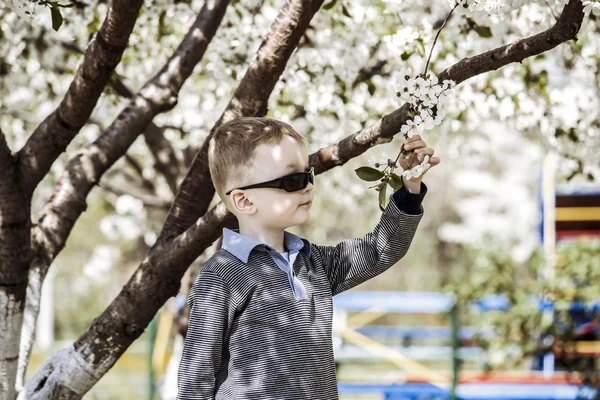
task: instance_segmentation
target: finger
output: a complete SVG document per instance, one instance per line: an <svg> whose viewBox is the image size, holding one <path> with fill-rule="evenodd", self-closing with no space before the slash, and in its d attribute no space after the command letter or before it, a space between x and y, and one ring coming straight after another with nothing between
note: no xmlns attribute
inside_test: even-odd
<svg viewBox="0 0 600 400"><path fill-rule="evenodd" d="M439 157L431 157L429 160L429 162L432 166L440 164L441 161Z"/></svg>
<svg viewBox="0 0 600 400"><path fill-rule="evenodd" d="M431 156L434 154L435 150L433 148L427 147L423 147L425 148L421 148L415 149L415 153L421 154L425 154Z"/></svg>
<svg viewBox="0 0 600 400"><path fill-rule="evenodd" d="M403 142L404 147L405 149L407 148L406 145L414 143L416 141L421 139L422 138L418 135L416 135L410 138L406 138Z"/></svg>
<svg viewBox="0 0 600 400"><path fill-rule="evenodd" d="M405 145L406 150L407 149L415 149L419 148L426 147L426 146L425 142L421 140L418 140Z"/></svg>

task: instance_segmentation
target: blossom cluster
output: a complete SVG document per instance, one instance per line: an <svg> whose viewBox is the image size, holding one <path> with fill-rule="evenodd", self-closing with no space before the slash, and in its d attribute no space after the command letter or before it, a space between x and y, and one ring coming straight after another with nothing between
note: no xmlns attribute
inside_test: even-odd
<svg viewBox="0 0 600 400"><path fill-rule="evenodd" d="M7 4L10 9L14 12L21 18L30 23L37 23L40 17L34 13L35 2L33 2L26 0L7 0Z"/></svg>
<svg viewBox="0 0 600 400"><path fill-rule="evenodd" d="M455 86L454 82L450 80L445 80L439 84L437 76L431 74L424 76L420 75L413 77L411 68L401 68L394 77L394 90L398 104L409 103L412 109L413 119L406 122L408 123L401 128L401 132L408 138L414 136L415 131L422 132L426 129L431 129L435 126L440 124L444 117L447 103L452 93Z"/></svg>
<svg viewBox="0 0 600 400"><path fill-rule="evenodd" d="M526 2L523 0L449 0L450 6L455 7L456 6L469 14L484 12L491 15L502 15L519 8Z"/></svg>
<svg viewBox="0 0 600 400"><path fill-rule="evenodd" d="M527 2L524 0L448 0L451 7L457 6L468 14L481 13L486 13L490 15L502 15L518 9ZM592 13L597 16L600 16L600 0L583 0L584 12L588 14ZM569 0L556 0L554 1L560 4L566 4Z"/></svg>
<svg viewBox="0 0 600 400"><path fill-rule="evenodd" d="M411 107L411 112L412 119L409 119L406 124L401 127L401 133L407 138L413 137L416 132L422 132L426 129L428 130L441 123L445 115L446 106L456 84L451 80L445 80L440 83L437 77L433 74L413 76L411 68L402 68L395 74L393 87L397 104L409 103ZM407 179L420 176L430 167L429 160L429 156L425 155L421 164L402 173Z"/></svg>

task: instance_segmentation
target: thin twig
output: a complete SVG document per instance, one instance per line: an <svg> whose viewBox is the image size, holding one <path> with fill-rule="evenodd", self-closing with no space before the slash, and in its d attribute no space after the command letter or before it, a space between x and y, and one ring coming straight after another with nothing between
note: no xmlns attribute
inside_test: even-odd
<svg viewBox="0 0 600 400"><path fill-rule="evenodd" d="M441 26L438 30L431 48L430 53L425 67L424 74L422 75L426 75L428 67L435 45L442 30L451 16L453 12L456 8L457 8L458 4L458 2L451 10Z"/></svg>

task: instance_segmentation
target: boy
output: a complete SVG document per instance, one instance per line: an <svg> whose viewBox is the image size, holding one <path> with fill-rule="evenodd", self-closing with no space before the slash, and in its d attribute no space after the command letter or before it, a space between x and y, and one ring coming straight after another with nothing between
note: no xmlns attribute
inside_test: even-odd
<svg viewBox="0 0 600 400"><path fill-rule="evenodd" d="M239 229L223 229L223 246L206 261L189 294L190 319L178 373L178 400L202 399L311 400L338 399L332 340L332 296L355 286L385 271L403 257L409 247L423 212L421 202L428 189L419 177L405 181L405 186L391 195L390 202L373 231L360 238L347 239L334 246L317 245L284 230L308 221L313 197L314 172L308 165L308 154L305 139L288 124L268 118L238 118L220 126L209 143L209 168L216 191L227 207L239 220ZM418 148L422 156L434 154L417 135L401 145L408 149ZM429 164L437 165L440 158L432 157Z"/></svg>

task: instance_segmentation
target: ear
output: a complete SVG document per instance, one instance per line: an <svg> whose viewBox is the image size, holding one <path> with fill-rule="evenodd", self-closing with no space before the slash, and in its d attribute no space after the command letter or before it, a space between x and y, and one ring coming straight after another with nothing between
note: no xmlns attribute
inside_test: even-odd
<svg viewBox="0 0 600 400"><path fill-rule="evenodd" d="M256 210L254 203L248 197L245 192L241 190L236 189L230 193L231 201L231 205L238 213L245 214L253 214Z"/></svg>

